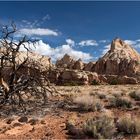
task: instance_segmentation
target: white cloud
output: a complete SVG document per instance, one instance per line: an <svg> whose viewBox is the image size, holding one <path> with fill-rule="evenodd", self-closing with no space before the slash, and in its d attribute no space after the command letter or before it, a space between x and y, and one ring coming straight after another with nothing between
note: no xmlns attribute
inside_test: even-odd
<svg viewBox="0 0 140 140"><path fill-rule="evenodd" d="M93 58L89 53L85 53L81 51L74 50L70 44L68 43L71 43L67 40L65 41L69 42L61 46L54 48L53 48L48 44L45 43L41 40L35 43L35 47L34 48L33 44L28 44L30 48L31 48L33 52L40 53L38 54L45 55L51 57L52 61L54 62L58 59L62 58L66 53L73 57L73 58L77 59L81 58L84 62L88 62L89 61ZM24 51L23 47L21 50L22 51Z"/></svg>
<svg viewBox="0 0 140 140"><path fill-rule="evenodd" d="M24 29L20 29L18 33L18 34L32 36L32 35L45 36L45 35L48 36L52 35L53 36L58 36L58 33L53 30L49 29L37 28L30 29L28 28L22 28Z"/></svg>
<svg viewBox="0 0 140 140"><path fill-rule="evenodd" d="M105 48L102 50L101 56L105 55L109 50L111 45L111 44L109 44L103 47Z"/></svg>
<svg viewBox="0 0 140 140"><path fill-rule="evenodd" d="M43 21L50 20L50 15L48 14L46 15L42 18Z"/></svg>
<svg viewBox="0 0 140 140"><path fill-rule="evenodd" d="M84 40L78 43L78 44L83 47L84 46L98 46L98 43L94 40Z"/></svg>
<svg viewBox="0 0 140 140"><path fill-rule="evenodd" d="M125 40L124 42L130 45L133 45L137 43L137 41L129 40Z"/></svg>
<svg viewBox="0 0 140 140"><path fill-rule="evenodd" d="M70 45L70 46L74 46L75 45L75 41L74 41L71 39L66 39L66 43Z"/></svg>
<svg viewBox="0 0 140 140"><path fill-rule="evenodd" d="M130 45L136 49L140 48L140 39L136 39L138 40L125 40L125 44L126 43Z"/></svg>
<svg viewBox="0 0 140 140"><path fill-rule="evenodd" d="M109 42L109 40L100 40L99 43L105 43Z"/></svg>
<svg viewBox="0 0 140 140"><path fill-rule="evenodd" d="M27 20L23 19L20 24L20 27L29 28L34 28L39 27L43 24L48 20L50 20L50 16L51 15L47 14L46 15L38 19L32 20Z"/></svg>

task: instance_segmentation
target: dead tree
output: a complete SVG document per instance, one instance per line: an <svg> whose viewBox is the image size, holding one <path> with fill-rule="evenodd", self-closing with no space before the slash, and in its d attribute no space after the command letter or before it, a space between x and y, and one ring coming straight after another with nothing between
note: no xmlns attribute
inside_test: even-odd
<svg viewBox="0 0 140 140"><path fill-rule="evenodd" d="M50 84L47 78L41 68L40 63L35 61L30 58L28 54L31 53L31 49L28 44L33 43L33 45L36 41L37 40L28 39L26 35L22 37L18 40L15 40L14 35L16 34L17 30L17 29L14 23L12 23L10 27L8 26L3 26L1 33L2 36L0 40L0 85L1 89L4 89L1 91L3 97L0 103L2 105L8 102L12 104L16 104L23 105L24 102L28 103L29 99L31 102L31 99L34 103L37 102L46 101L47 99L47 93L52 93L52 87L50 87ZM20 61L20 51L21 47L25 49L26 54L24 58L24 60Z"/></svg>

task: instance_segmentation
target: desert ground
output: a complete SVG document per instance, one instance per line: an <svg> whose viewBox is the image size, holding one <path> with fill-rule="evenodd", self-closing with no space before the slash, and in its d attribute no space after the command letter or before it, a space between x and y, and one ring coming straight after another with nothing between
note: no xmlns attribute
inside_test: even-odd
<svg viewBox="0 0 140 140"><path fill-rule="evenodd" d="M12 110L5 106L5 108L1 108L0 113L0 139L94 139L93 135L98 139L102 138L125 139L140 139L139 130L140 132L140 121L138 120L140 117L140 85L95 85L91 86L56 86L56 88L60 94L50 96L48 100L45 105L34 107L31 111L28 107L26 111L20 110ZM101 128L107 127L106 128L103 133L97 130L97 134L90 132L90 126L86 125L87 120L94 119L103 119L105 115L112 120L108 121L105 127L102 121ZM134 124L136 130L131 130L130 126L132 121L136 120ZM108 124L113 120L113 125ZM98 133L102 133L99 137ZM129 121L123 121L127 119Z"/></svg>

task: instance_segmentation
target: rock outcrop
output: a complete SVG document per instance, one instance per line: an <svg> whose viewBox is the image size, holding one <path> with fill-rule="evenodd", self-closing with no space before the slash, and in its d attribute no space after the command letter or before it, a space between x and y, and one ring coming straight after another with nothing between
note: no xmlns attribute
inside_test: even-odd
<svg viewBox="0 0 140 140"><path fill-rule="evenodd" d="M63 58L59 60L56 61L56 67L61 68L65 68L72 69L73 65L74 65L75 61L72 57L67 54L65 54Z"/></svg>
<svg viewBox="0 0 140 140"><path fill-rule="evenodd" d="M84 66L84 64L80 58L79 60L77 60L74 64L72 68L78 70L83 70Z"/></svg>
<svg viewBox="0 0 140 140"><path fill-rule="evenodd" d="M89 63L85 65L84 70L87 71L94 71L95 63L97 62L89 62Z"/></svg>
<svg viewBox="0 0 140 140"><path fill-rule="evenodd" d="M98 73L98 74L115 75L122 75L133 76L138 72L136 71L140 71L140 57L139 53L135 50L129 45L125 43L125 42L118 38L117 38L112 41L110 50L101 58L96 62L94 71Z"/></svg>
<svg viewBox="0 0 140 140"><path fill-rule="evenodd" d="M36 53L31 52L33 53L29 52L28 53L29 60L31 60L35 62L38 62L40 65L43 71L44 70L45 70L53 66L53 64L51 62L51 58L47 57L48 56L43 56ZM23 62L27 57L27 53L25 52L19 52L18 54L18 58L17 56L16 60L19 64Z"/></svg>
<svg viewBox="0 0 140 140"><path fill-rule="evenodd" d="M98 76L98 74L94 72L82 71L78 70L62 69L53 69L55 70L51 70L48 75L49 80L53 83L55 83L59 85L69 84L78 85L83 85L92 84L93 81L97 83L99 83L100 82Z"/></svg>
<svg viewBox="0 0 140 140"><path fill-rule="evenodd" d="M56 67L59 68L76 69L74 70L83 70L83 69L85 65L82 61L81 59L75 60L70 56L67 54L65 54L63 58L59 60L56 61Z"/></svg>

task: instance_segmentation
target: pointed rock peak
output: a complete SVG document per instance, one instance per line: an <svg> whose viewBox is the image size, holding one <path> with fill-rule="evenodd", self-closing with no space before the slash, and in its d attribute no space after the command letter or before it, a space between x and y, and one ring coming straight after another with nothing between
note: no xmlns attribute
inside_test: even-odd
<svg viewBox="0 0 140 140"><path fill-rule="evenodd" d="M80 58L76 61L82 62L82 59Z"/></svg>
<svg viewBox="0 0 140 140"><path fill-rule="evenodd" d="M70 54L69 56L67 53L62 57L65 58L70 58Z"/></svg>
<svg viewBox="0 0 140 140"><path fill-rule="evenodd" d="M118 37L117 37L112 41L111 46L111 51L114 51L116 49L120 49L124 48L124 47L126 44L123 40Z"/></svg>

